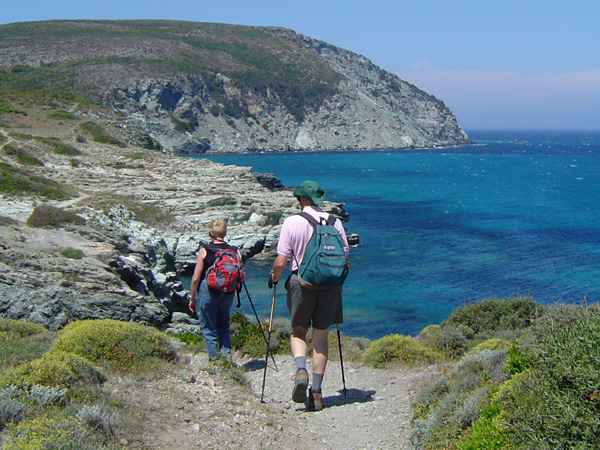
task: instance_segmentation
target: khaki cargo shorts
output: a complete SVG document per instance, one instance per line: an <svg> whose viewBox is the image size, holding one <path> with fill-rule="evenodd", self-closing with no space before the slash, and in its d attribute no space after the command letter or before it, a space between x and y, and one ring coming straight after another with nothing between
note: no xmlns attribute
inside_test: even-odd
<svg viewBox="0 0 600 450"><path fill-rule="evenodd" d="M312 290L301 285L297 274L292 274L286 281L285 286L287 293L287 304L291 319L291 327L301 326L308 329L311 325L316 329L327 329L334 324L343 323L342 291L342 286L338 286L326 289Z"/></svg>

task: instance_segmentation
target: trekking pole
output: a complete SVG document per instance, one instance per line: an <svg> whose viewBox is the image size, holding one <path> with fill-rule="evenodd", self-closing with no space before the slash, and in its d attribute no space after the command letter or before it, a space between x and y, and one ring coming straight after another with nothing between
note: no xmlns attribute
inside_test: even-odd
<svg viewBox="0 0 600 450"><path fill-rule="evenodd" d="M261 399L261 403L264 403L264 393L266 378L267 369L268 357L270 350L270 342L272 327L275 300L276 288L276 283L273 286L273 293L270 313L270 317L268 333L267 344L265 359L265 366L264 370L262 388Z"/></svg>
<svg viewBox="0 0 600 450"><path fill-rule="evenodd" d="M247 287L245 282L244 281L243 285L245 289L249 302L253 310L256 319L260 330L262 334L266 345L269 346L269 341L268 343L267 338L258 315L251 298ZM278 371L278 368L273 355L271 352L271 357L275 367L275 370Z"/></svg>
<svg viewBox="0 0 600 450"><path fill-rule="evenodd" d="M340 359L342 376L344 395L344 397L347 397L347 392L346 388L344 370L343 361L342 348L340 334L339 324L336 324L338 340Z"/></svg>

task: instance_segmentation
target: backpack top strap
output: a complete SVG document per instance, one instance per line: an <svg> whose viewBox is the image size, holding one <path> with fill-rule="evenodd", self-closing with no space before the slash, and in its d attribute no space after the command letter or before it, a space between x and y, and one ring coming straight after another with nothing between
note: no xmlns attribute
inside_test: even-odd
<svg viewBox="0 0 600 450"><path fill-rule="evenodd" d="M217 253L219 250L230 249L237 252L238 248L234 246L232 246L226 243L224 244L214 244L210 243L212 244L207 244L203 247L213 253Z"/></svg>
<svg viewBox="0 0 600 450"><path fill-rule="evenodd" d="M301 216L308 220L310 224L314 227L324 221L326 221L327 225L333 226L336 220L336 217L330 214L329 213L326 219L322 218L320 218L320 220L315 219L313 216L303 211L298 213L297 214L297 215Z"/></svg>
<svg viewBox="0 0 600 450"><path fill-rule="evenodd" d="M313 216L303 211L296 214L304 218L314 227L319 223Z"/></svg>

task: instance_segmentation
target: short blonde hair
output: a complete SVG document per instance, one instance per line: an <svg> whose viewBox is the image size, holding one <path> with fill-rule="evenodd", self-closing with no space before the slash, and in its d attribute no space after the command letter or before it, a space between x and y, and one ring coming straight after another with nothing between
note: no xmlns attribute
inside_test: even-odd
<svg viewBox="0 0 600 450"><path fill-rule="evenodd" d="M212 220L209 224L208 228L209 232L209 236L214 239L222 239L226 236L227 232L227 223L224 219L218 218Z"/></svg>

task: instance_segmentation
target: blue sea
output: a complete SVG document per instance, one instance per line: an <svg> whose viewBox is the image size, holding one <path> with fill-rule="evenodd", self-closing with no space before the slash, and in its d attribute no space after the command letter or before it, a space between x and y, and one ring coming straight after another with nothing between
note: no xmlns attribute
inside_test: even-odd
<svg viewBox="0 0 600 450"><path fill-rule="evenodd" d="M438 149L225 155L208 157L214 161L252 167L255 172L273 172L288 186L296 186L306 179L317 180L326 191L326 199L343 203L351 218L346 224L347 232L360 234L360 245L351 249L351 271L344 287L344 323L339 327L344 334L375 339L391 333L415 335L428 324L441 322L455 309L467 303L483 299L529 296L542 304L592 302L600 300L600 131L492 131L474 130L467 132L475 145ZM248 293L260 317L269 317L272 291L268 291L267 282L271 262L252 261L246 264ZM281 284L276 291L275 316L287 317L285 290ZM241 311L254 315L244 292Z"/></svg>

